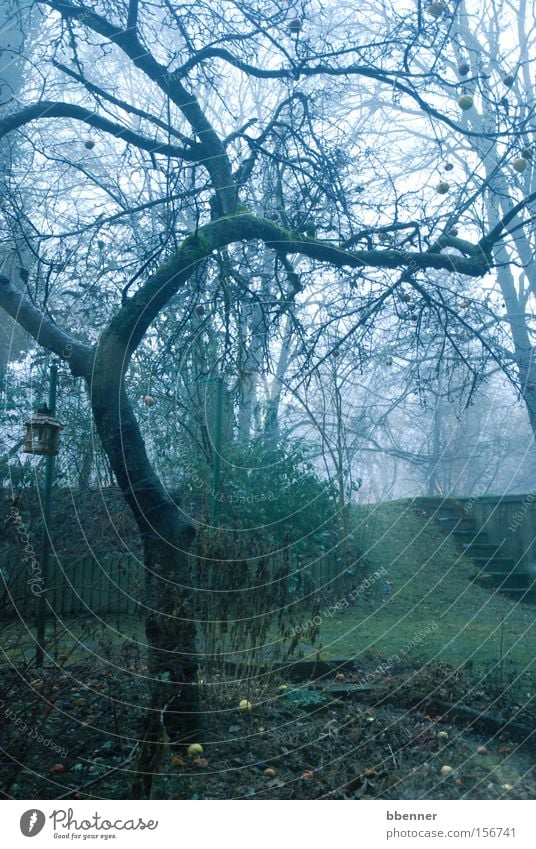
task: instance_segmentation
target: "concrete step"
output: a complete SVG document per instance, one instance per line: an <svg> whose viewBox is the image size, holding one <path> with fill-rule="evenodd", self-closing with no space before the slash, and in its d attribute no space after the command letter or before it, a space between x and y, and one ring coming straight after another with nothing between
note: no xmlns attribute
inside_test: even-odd
<svg viewBox="0 0 536 849"><path fill-rule="evenodd" d="M466 546L474 544L476 545L485 544L491 544L490 541L489 534L485 531L461 529L459 530L454 530L452 533L457 543Z"/></svg>
<svg viewBox="0 0 536 849"><path fill-rule="evenodd" d="M477 568L490 572L504 574L509 574L516 569L516 563L511 559L492 556L493 557L473 557L472 560Z"/></svg>
<svg viewBox="0 0 536 849"><path fill-rule="evenodd" d="M502 546L502 543L498 544L475 542L468 544L462 543L462 547L465 554L473 559L478 558L491 558L498 554Z"/></svg>
<svg viewBox="0 0 536 849"><path fill-rule="evenodd" d="M485 588L495 590L502 593L508 593L517 598L518 600L522 598L531 600L536 598L536 591L531 590L521 581L516 581L507 576L495 575L497 576L490 575L483 577L478 576L472 580L473 582Z"/></svg>
<svg viewBox="0 0 536 849"><path fill-rule="evenodd" d="M455 531L467 531L475 534L477 532L473 521L469 518L462 516L456 516L452 515L450 516L438 516L437 519L443 531L451 533Z"/></svg>
<svg viewBox="0 0 536 849"><path fill-rule="evenodd" d="M498 590L501 594L505 594L518 601L524 601L530 603L536 602L536 590L526 586L522 580L523 576L519 576L519 580L516 581L513 576L488 573L484 572L472 577L473 582L489 590Z"/></svg>

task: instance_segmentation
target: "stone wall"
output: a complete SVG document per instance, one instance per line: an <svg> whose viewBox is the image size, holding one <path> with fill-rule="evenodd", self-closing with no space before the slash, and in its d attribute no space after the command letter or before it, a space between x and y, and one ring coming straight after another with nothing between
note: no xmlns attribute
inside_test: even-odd
<svg viewBox="0 0 536 849"><path fill-rule="evenodd" d="M500 556L512 558L521 571L531 571L530 567L536 568L536 490L529 493L517 495L471 497L465 501L465 510L468 517L472 519L479 529L487 532L491 540L498 543L504 540Z"/></svg>

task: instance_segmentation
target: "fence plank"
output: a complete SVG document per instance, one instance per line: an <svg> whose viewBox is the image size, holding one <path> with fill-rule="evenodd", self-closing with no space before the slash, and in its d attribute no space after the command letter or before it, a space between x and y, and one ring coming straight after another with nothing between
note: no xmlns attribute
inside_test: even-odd
<svg viewBox="0 0 536 849"><path fill-rule="evenodd" d="M62 599L61 610L62 616L66 617L70 616L73 607L74 587L78 578L80 569L80 560L71 565L64 561L62 564Z"/></svg>
<svg viewBox="0 0 536 849"><path fill-rule="evenodd" d="M124 602L123 611L126 615L128 614L130 605L129 596L131 588L131 576L130 572L131 566L130 561L123 557L121 558L122 574L123 604Z"/></svg>
<svg viewBox="0 0 536 849"><path fill-rule="evenodd" d="M102 580L102 571L99 560L92 558L88 568L87 579L89 583L90 591L88 594L88 603L90 610L89 615L93 615L95 612L98 616L101 611L100 605Z"/></svg>
<svg viewBox="0 0 536 849"><path fill-rule="evenodd" d="M113 568L113 578L115 586L114 591L115 600L113 612L118 614L120 611L121 602L120 573L120 567L119 558L115 555L111 564Z"/></svg>
<svg viewBox="0 0 536 849"><path fill-rule="evenodd" d="M112 591L113 587L111 576L111 567L110 558L103 559L102 565L104 572L103 578L104 580L103 603L103 613L107 614L113 612L113 608L112 601L113 595Z"/></svg>

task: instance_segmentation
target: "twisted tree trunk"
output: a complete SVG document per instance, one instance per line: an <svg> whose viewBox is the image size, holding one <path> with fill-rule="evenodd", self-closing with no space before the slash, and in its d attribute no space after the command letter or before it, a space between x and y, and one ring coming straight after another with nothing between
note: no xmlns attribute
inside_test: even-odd
<svg viewBox="0 0 536 849"><path fill-rule="evenodd" d="M150 795L151 782L165 754L169 739L185 743L195 738L199 723L197 679L196 632L191 606L190 571L188 552L194 537L193 527L161 484L149 461L135 415L124 387L124 365L127 360L122 343L114 334L105 331L98 346L88 387L95 421L99 435L123 494L133 513L143 542L146 577L146 594L143 604L145 611L151 685L150 705L141 736L137 772L133 787L134 796L142 796L142 782L145 795Z"/></svg>

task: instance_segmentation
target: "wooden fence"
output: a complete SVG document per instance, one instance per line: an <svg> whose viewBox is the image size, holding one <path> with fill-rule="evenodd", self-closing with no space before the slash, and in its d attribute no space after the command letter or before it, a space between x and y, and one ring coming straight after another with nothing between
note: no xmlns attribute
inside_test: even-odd
<svg viewBox="0 0 536 849"><path fill-rule="evenodd" d="M135 615L137 610L137 600L143 600L145 583L143 563L132 555L117 554L98 559L88 557L57 560L51 557L46 585L39 581L39 572L21 558L18 562L4 558L0 565L0 618L34 616L36 609L37 593L43 592L53 611L60 617L91 616L108 614ZM290 570L294 575L308 578L309 586L326 597L340 597L358 583L360 572L358 561L344 570L338 557L325 555L310 563L301 563L297 560ZM274 556L269 564L275 573L281 566Z"/></svg>
<svg viewBox="0 0 536 849"><path fill-rule="evenodd" d="M144 576L142 563L132 556L116 555L97 560L90 557L57 560L51 557L46 585L39 581L39 572L27 563L4 563L1 568L2 578L0 585L0 613L3 617L30 616L35 612L37 594L42 592L57 615L64 617L85 615L90 616L111 613L130 615L135 613L138 599L143 598Z"/></svg>

